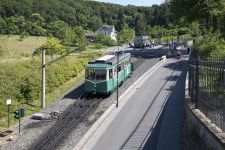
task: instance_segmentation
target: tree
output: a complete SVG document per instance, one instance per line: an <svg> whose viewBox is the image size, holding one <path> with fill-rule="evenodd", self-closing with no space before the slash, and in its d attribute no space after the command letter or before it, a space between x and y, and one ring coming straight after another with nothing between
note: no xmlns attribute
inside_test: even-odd
<svg viewBox="0 0 225 150"><path fill-rule="evenodd" d="M44 22L44 18L39 14L37 13L33 13L35 14L32 14L31 18L31 22L37 24L38 26L42 26Z"/></svg>
<svg viewBox="0 0 225 150"><path fill-rule="evenodd" d="M66 50L65 47L60 44L59 40L55 39L56 38L52 38L50 39L49 39L39 48L35 51L34 55L38 54L45 49L46 50L46 54L49 55L51 55L51 57L54 55L62 55L65 51Z"/></svg>
<svg viewBox="0 0 225 150"><path fill-rule="evenodd" d="M198 20L200 24L206 24L206 28L210 31L212 27L213 29L211 30L215 32L218 28L218 17L224 12L225 4L224 0L190 0L186 1L182 0L170 0L172 10L173 10L177 17L179 17L179 18L184 16L186 17L188 21L196 21Z"/></svg>
<svg viewBox="0 0 225 150"><path fill-rule="evenodd" d="M92 16L94 17L90 17L88 23L88 28L92 30L92 31L96 31L97 29L103 25L101 18L100 18L96 16Z"/></svg>
<svg viewBox="0 0 225 150"><path fill-rule="evenodd" d="M137 36L141 36L145 34L146 25L146 21L143 16L139 14L136 18L135 21L135 32Z"/></svg>
<svg viewBox="0 0 225 150"><path fill-rule="evenodd" d="M74 33L74 42L73 40L74 45L77 45L80 51L82 51L86 49L86 47L88 44L84 35L84 29L82 27L78 26L79 27L76 27L73 29Z"/></svg>
<svg viewBox="0 0 225 150"><path fill-rule="evenodd" d="M118 35L118 39L120 44L128 43L132 41L133 41L133 40L135 36L135 31L132 29L128 28L124 28L124 29L120 31Z"/></svg>
<svg viewBox="0 0 225 150"><path fill-rule="evenodd" d="M6 21L2 18L0 16L0 34L5 34L6 32Z"/></svg>
<svg viewBox="0 0 225 150"><path fill-rule="evenodd" d="M127 23L125 21L123 9L122 11L121 8L118 14L118 19L116 20L118 20L116 25L116 29L119 31L126 27L127 27Z"/></svg>
<svg viewBox="0 0 225 150"><path fill-rule="evenodd" d="M101 45L108 46L115 46L116 44L116 42L108 36L107 36L103 34L98 34L96 37L96 43L103 44Z"/></svg>
<svg viewBox="0 0 225 150"><path fill-rule="evenodd" d="M56 21L52 22L51 22L47 25L48 33L48 35L51 35L58 38L59 39L63 41L65 39L66 33L69 28L69 25L63 21L59 20Z"/></svg>

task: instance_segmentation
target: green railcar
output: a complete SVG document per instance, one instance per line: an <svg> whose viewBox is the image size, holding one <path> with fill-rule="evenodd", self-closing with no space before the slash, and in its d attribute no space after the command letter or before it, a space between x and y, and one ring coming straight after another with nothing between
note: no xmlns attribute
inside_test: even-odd
<svg viewBox="0 0 225 150"><path fill-rule="evenodd" d="M117 87L117 68L118 70L118 85L120 85L132 72L131 58L131 54L129 53L115 53L117 54L112 54L104 56L94 61L88 63L88 64L85 68L85 92L95 94L109 94L113 92ZM119 61L118 62L118 67L117 64L117 56Z"/></svg>

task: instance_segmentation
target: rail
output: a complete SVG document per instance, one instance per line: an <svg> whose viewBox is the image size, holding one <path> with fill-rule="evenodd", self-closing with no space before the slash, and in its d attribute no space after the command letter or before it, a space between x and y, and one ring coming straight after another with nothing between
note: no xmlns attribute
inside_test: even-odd
<svg viewBox="0 0 225 150"><path fill-rule="evenodd" d="M36 143L29 148L31 150L54 150L63 139L64 141L64 137L69 134L70 130L71 131L79 125L81 121L87 117L93 109L97 107L98 103L103 99L93 98L89 99L90 95L86 95L84 99L80 100L81 101L76 104L75 104L68 108L67 109L60 117L57 122L53 125L53 127L48 130Z"/></svg>

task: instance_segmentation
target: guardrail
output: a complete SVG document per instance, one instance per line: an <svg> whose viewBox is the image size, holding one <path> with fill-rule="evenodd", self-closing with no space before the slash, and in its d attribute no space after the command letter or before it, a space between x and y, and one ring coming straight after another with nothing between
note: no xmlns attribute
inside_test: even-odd
<svg viewBox="0 0 225 150"><path fill-rule="evenodd" d="M220 59L210 58L206 58L190 57L189 62L189 94L191 98L191 100L195 103L195 107L200 110L214 123L223 131L225 131L225 61Z"/></svg>

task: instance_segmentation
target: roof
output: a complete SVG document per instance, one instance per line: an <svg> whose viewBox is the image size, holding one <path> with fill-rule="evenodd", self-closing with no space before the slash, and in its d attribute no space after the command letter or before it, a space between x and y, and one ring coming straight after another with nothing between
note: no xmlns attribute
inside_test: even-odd
<svg viewBox="0 0 225 150"><path fill-rule="evenodd" d="M97 61L107 61L113 58L114 57L116 56L114 55L106 55L98 59L95 60Z"/></svg>
<svg viewBox="0 0 225 150"><path fill-rule="evenodd" d="M129 53L118 52L120 53L111 54L104 56L88 63L89 64L85 67L88 68L103 68L114 67L112 66L116 65L117 61L117 54L120 54L118 55L119 57L119 62L123 61L126 58L130 57L132 55Z"/></svg>
<svg viewBox="0 0 225 150"><path fill-rule="evenodd" d="M96 68L103 69L111 67L111 65L109 64L97 63L99 64L94 63L96 64L89 64L85 67L88 68Z"/></svg>
<svg viewBox="0 0 225 150"><path fill-rule="evenodd" d="M96 36L94 32L88 32L83 35L88 36L95 37Z"/></svg>
<svg viewBox="0 0 225 150"><path fill-rule="evenodd" d="M101 29L106 29L111 31L112 32L114 28L114 25L103 25L103 26L99 28L99 29L103 28Z"/></svg>

